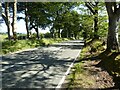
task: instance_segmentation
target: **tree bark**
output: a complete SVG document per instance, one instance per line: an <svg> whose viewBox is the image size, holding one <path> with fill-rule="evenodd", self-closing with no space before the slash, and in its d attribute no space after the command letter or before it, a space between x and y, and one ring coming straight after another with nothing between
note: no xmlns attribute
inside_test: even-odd
<svg viewBox="0 0 120 90"><path fill-rule="evenodd" d="M2 3L0 1L0 13L2 13Z"/></svg>
<svg viewBox="0 0 120 90"><path fill-rule="evenodd" d="M37 35L37 39L41 38L39 36L39 31L37 26L35 29Z"/></svg>
<svg viewBox="0 0 120 90"><path fill-rule="evenodd" d="M109 51L114 50L118 50L119 52L119 47L118 32L117 23L119 22L120 14L120 5L119 3L119 8L117 8L117 3L116 2L112 3L114 2L107 2L107 0L105 0L105 3L108 15L109 19L109 26L108 30L107 45L107 49L105 50Z"/></svg>
<svg viewBox="0 0 120 90"><path fill-rule="evenodd" d="M99 39L98 32L98 10L95 10L94 21L94 39Z"/></svg>
<svg viewBox="0 0 120 90"><path fill-rule="evenodd" d="M7 25L8 35L8 39L11 40L10 33L10 26L11 26L10 22L10 18L8 17L10 17L9 10L9 3L7 2L5 2L5 13L6 17L4 17L3 15L6 25ZM6 18L6 21L5 19Z"/></svg>
<svg viewBox="0 0 120 90"><path fill-rule="evenodd" d="M116 27L117 27L117 22L118 18L115 16L111 16L113 17L109 17L109 26L108 31L107 44L107 50L109 51L114 50L118 50L119 52L119 47L118 34L117 33L118 31Z"/></svg>
<svg viewBox="0 0 120 90"><path fill-rule="evenodd" d="M13 9L13 16L12 29L13 37L15 41L17 37L16 31L17 29L17 24L16 26L17 20L17 0L14 0Z"/></svg>
<svg viewBox="0 0 120 90"><path fill-rule="evenodd" d="M61 38L60 28L59 30L58 28L58 38Z"/></svg>
<svg viewBox="0 0 120 90"><path fill-rule="evenodd" d="M75 38L76 40L77 38L77 34L74 34Z"/></svg>
<svg viewBox="0 0 120 90"><path fill-rule="evenodd" d="M98 3L100 2L95 2L95 4L94 4L90 2L85 2L85 4L89 9L92 13L94 17L94 36L93 41L95 39L99 39L98 32Z"/></svg>
<svg viewBox="0 0 120 90"><path fill-rule="evenodd" d="M27 34L27 38L29 39L29 35L28 22L28 18L27 9L27 5L25 5L25 21ZM27 4L27 3L26 2L26 4Z"/></svg>
<svg viewBox="0 0 120 90"><path fill-rule="evenodd" d="M67 28L67 38L69 38L69 32Z"/></svg>

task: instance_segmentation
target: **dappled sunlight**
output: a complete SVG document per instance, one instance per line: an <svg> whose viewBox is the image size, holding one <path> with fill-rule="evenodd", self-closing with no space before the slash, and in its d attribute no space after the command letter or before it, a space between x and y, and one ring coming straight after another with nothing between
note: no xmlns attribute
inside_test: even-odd
<svg viewBox="0 0 120 90"><path fill-rule="evenodd" d="M49 46L51 47L42 47L38 49L29 51L24 51L20 53L13 54L9 54L5 56L2 57L2 80L3 88L8 87L18 87L33 88L33 87L37 88L37 87L39 88L44 87L42 88L49 87L54 87L58 84L60 79L64 74L69 66L71 62L73 62L74 59L79 51L79 49L67 48L66 49L62 47L55 47Z"/></svg>

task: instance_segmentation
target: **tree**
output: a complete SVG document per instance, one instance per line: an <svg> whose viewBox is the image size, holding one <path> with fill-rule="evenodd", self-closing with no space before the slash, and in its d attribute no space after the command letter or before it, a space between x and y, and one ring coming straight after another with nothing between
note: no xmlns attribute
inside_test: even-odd
<svg viewBox="0 0 120 90"><path fill-rule="evenodd" d="M0 1L0 13L2 13L2 3Z"/></svg>
<svg viewBox="0 0 120 90"><path fill-rule="evenodd" d="M94 38L94 26L93 28L94 20L94 16L91 11L87 8L85 8L84 3L81 3L79 8L80 16L80 20L81 32L80 33L84 40L85 47L87 43L85 42ZM93 40L92 39L92 41L93 41Z"/></svg>
<svg viewBox="0 0 120 90"><path fill-rule="evenodd" d="M63 23L62 22L66 20L63 20L63 16L61 16L68 13L66 12L70 12L72 9L73 8L78 5L77 3L73 3L63 2L65 3L57 2L58 3L54 2L54 3L50 3L49 6L49 12L51 17L49 18L51 18L52 26L53 26L51 30L51 33L55 35L53 36L58 36L60 39L61 35L61 31L59 30L63 29ZM69 33L67 29L66 28L66 32L68 32L67 35ZM67 25L65 26L64 24L64 27L67 27ZM54 34L57 32L57 35Z"/></svg>
<svg viewBox="0 0 120 90"><path fill-rule="evenodd" d="M36 32L38 40L39 38L39 32L38 28L40 28L45 29L48 25L49 27L50 21L50 17L49 19L50 15L48 11L48 8L51 8L46 6L48 5L47 4L49 3L45 2L35 2L33 3L28 3L30 4L27 13L29 17L30 26L29 24L30 29L34 28Z"/></svg>
<svg viewBox="0 0 120 90"><path fill-rule="evenodd" d="M93 24L93 17L90 17L92 16L87 13L86 13L82 15L81 16L81 23L82 31L82 35L84 39L85 43L84 43L86 46L86 41L92 39L93 39L94 36L93 33L94 35L93 30L93 26L92 28Z"/></svg>
<svg viewBox="0 0 120 90"><path fill-rule="evenodd" d="M28 19L29 19L28 14L28 6L26 2L25 5L25 21L27 34L27 38L29 39L29 33L28 22L29 22Z"/></svg>
<svg viewBox="0 0 120 90"><path fill-rule="evenodd" d="M17 28L17 24L16 26L17 20L17 0L14 0L13 5L13 16L12 27L12 31L14 40L16 40L17 36L16 32Z"/></svg>
<svg viewBox="0 0 120 90"><path fill-rule="evenodd" d="M93 2L95 3L89 2L85 2L85 4L89 9L93 15L94 19L94 39L98 39L99 37L97 33L98 33L98 6L99 2Z"/></svg>
<svg viewBox="0 0 120 90"><path fill-rule="evenodd" d="M10 33L10 27L11 25L10 20L9 16L10 18L9 9L9 2L5 2L5 13L2 13L2 17L4 20L7 27L8 33L8 39L11 40Z"/></svg>
<svg viewBox="0 0 120 90"><path fill-rule="evenodd" d="M107 51L110 51L114 49L119 51L119 47L118 32L117 23L119 22L120 16L120 2L119 5L116 1L117 0L114 0L115 1L116 2L112 2L113 1L113 0L111 0L111 2L109 2L106 1L108 0L105 0L105 3L108 15L109 23L108 33L107 42Z"/></svg>
<svg viewBox="0 0 120 90"><path fill-rule="evenodd" d="M25 18L24 18L23 17L19 19L24 19L25 23L27 35L28 40L30 38L29 25L30 20L29 22L29 16L28 12L29 10L27 9L31 9L32 3L28 2L18 2L18 6L17 4L18 8L17 11L21 13L24 13L25 14Z"/></svg>

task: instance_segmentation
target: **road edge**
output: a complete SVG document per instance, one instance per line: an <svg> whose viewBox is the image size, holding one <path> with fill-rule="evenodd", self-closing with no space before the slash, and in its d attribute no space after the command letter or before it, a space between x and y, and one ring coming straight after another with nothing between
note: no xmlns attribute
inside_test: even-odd
<svg viewBox="0 0 120 90"><path fill-rule="evenodd" d="M73 62L71 63L69 67L60 81L55 89L55 90L59 90L64 82L66 78L66 77L69 73L74 64L74 63L77 59L80 54L82 49L80 49L80 50Z"/></svg>

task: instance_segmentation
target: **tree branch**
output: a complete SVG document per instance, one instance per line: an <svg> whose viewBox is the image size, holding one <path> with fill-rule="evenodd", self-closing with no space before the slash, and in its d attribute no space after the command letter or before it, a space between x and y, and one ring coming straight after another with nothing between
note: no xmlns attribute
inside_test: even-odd
<svg viewBox="0 0 120 90"><path fill-rule="evenodd" d="M95 2L95 6L97 6L99 3L100 2Z"/></svg>
<svg viewBox="0 0 120 90"><path fill-rule="evenodd" d="M93 9L95 5L93 3L89 2L88 3Z"/></svg>
<svg viewBox="0 0 120 90"><path fill-rule="evenodd" d="M2 17L4 20L6 24L6 26L8 22L5 14L3 13L2 12Z"/></svg>
<svg viewBox="0 0 120 90"><path fill-rule="evenodd" d="M92 8L89 3L85 2L85 4L93 14L95 14L94 10Z"/></svg>

